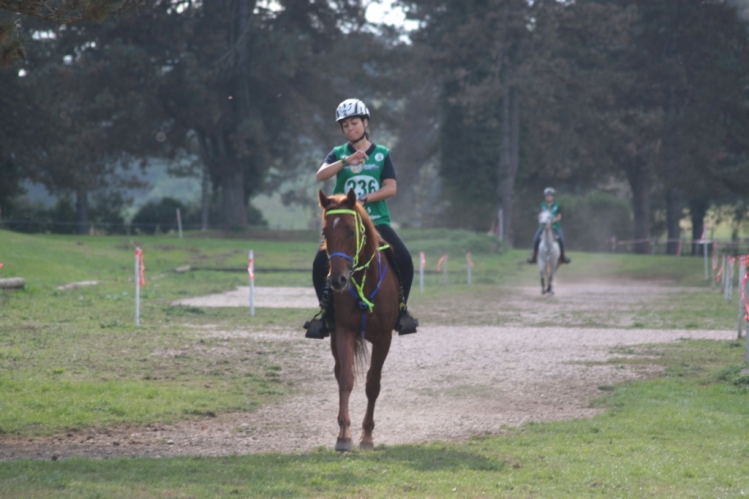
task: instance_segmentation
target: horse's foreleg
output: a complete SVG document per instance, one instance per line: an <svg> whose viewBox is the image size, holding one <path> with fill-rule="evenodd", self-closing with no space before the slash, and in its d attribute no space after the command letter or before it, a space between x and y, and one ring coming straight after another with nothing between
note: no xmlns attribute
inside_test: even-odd
<svg viewBox="0 0 749 499"><path fill-rule="evenodd" d="M349 451L353 448L350 430L349 400L354 384L354 335L336 331L336 340L332 342L336 351L336 376L339 387L339 411L338 416L339 432L335 448L338 451Z"/></svg>
<svg viewBox="0 0 749 499"><path fill-rule="evenodd" d="M366 413L362 425L362 434L359 446L362 449L370 449L374 447L374 442L372 433L375 426L374 419L374 414L375 404L380 392L382 369L389 350L392 339L392 334L388 333L381 335L377 342L373 344L370 367L367 374L366 393L368 401Z"/></svg>
<svg viewBox="0 0 749 499"><path fill-rule="evenodd" d="M545 281L544 276L545 275L541 274L540 281L542 294L545 294L546 290L545 285Z"/></svg>

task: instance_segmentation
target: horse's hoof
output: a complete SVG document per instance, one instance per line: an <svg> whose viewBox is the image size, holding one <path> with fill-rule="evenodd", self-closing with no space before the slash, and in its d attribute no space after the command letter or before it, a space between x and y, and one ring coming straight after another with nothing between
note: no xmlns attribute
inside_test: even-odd
<svg viewBox="0 0 749 499"><path fill-rule="evenodd" d="M335 450L339 452L347 452L351 451L353 447L353 443L351 438L338 438L336 443Z"/></svg>
<svg viewBox="0 0 749 499"><path fill-rule="evenodd" d="M359 448L361 450L372 450L374 449L374 445L373 442L366 442L362 441L361 443L360 441Z"/></svg>

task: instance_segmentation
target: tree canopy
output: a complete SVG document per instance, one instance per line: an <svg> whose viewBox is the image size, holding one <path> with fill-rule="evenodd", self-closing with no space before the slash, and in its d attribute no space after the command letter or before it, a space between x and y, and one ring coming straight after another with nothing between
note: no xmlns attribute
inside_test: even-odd
<svg viewBox="0 0 749 499"><path fill-rule="evenodd" d="M150 158L193 157L211 187L210 197L221 206L219 224L227 229L242 228L250 219L252 197L278 187L282 179L297 174L312 175L327 151L342 139L332 117L336 104L348 96L364 99L373 111L372 127L392 147L399 180L399 194L392 207L418 225L438 224L486 231L501 208L510 240L529 237L542 187L552 184L573 195L621 185L629 196L636 239L644 241L663 230L675 239L686 208L697 232L709 204L743 200L749 164L747 132L749 57L746 1L657 0L580 0L575 2L508 0L403 0L400 4L418 25L406 43L399 29L365 22L366 3L360 0L277 0L147 1L127 15L111 15L134 6L130 3L0 2L0 45L6 65L26 50L26 60L0 73L0 169L9 181L0 188L0 204L14 198L22 178L44 183L52 192L75 196L80 217L85 217L86 201L94 192L133 185L132 166L146 166ZM285 199L304 203L304 193L288 192Z"/></svg>

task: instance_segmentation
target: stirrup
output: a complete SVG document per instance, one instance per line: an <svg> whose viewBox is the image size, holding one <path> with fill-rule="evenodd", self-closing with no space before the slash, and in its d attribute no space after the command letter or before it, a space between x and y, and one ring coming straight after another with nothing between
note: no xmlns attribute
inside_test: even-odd
<svg viewBox="0 0 749 499"><path fill-rule="evenodd" d="M395 329L401 335L416 333L419 325L419 321L411 315L405 307L400 309L399 314L398 320L396 324Z"/></svg>
<svg viewBox="0 0 749 499"><path fill-rule="evenodd" d="M305 322L303 327L307 330L305 337L311 339L323 339L330 334L330 330L324 318L325 311L321 309L313 318L312 320Z"/></svg>

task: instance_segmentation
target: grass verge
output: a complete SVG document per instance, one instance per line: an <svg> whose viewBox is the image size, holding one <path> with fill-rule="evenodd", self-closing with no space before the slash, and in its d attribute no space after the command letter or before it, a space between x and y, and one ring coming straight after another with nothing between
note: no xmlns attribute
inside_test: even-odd
<svg viewBox="0 0 749 499"><path fill-rule="evenodd" d="M743 342L685 341L674 344L645 346L634 349L664 368L662 377L618 386L601 387L602 396L595 404L606 411L591 419L525 425L501 435L475 438L467 442L382 447L372 452L355 452L342 456L326 449L298 455L265 454L238 457L154 459L147 458L102 460L68 459L54 462L22 461L0 463L0 496L5 497L58 497L63 498L108 497L204 498L213 497L485 497L521 498L654 497L659 498L740 497L749 493L749 475L745 472L749 457L749 421L745 416L749 410L748 376L742 373ZM638 362L630 348L615 363Z"/></svg>

